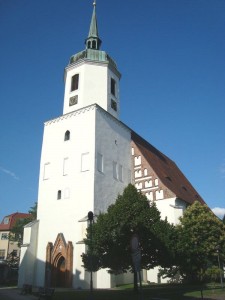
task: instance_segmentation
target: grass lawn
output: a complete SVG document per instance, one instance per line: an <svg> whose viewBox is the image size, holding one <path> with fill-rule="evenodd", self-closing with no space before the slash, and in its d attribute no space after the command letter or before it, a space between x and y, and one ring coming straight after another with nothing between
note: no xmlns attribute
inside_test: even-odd
<svg viewBox="0 0 225 300"><path fill-rule="evenodd" d="M200 286L176 285L171 285L163 284L161 285L151 285L143 287L142 292L138 294L134 294L131 286L124 286L119 288L107 290L94 290L92 300L150 300L156 298L160 299L175 300L180 300L184 299L188 300L195 299L202 299L201 297ZM90 300L90 292L81 290L77 291L72 290L68 291L64 290L56 290L53 299L56 300L85 300ZM225 299L225 290L220 289L219 286L213 287L207 286L209 287L204 287L203 294L203 299ZM220 296L223 298L216 298Z"/></svg>

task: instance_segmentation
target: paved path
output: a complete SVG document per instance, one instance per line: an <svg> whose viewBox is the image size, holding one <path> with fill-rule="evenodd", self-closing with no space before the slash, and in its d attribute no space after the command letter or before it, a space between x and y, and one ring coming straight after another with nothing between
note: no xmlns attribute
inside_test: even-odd
<svg viewBox="0 0 225 300"><path fill-rule="evenodd" d="M39 299L35 296L27 294L25 295L20 295L21 289L15 288L10 287L10 288L5 287L3 288L4 287L0 288L0 299L3 300L35 300Z"/></svg>

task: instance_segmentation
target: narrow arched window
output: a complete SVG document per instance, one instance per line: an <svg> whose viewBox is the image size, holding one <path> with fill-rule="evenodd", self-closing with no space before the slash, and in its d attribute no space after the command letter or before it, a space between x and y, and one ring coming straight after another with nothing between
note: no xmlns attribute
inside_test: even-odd
<svg viewBox="0 0 225 300"><path fill-rule="evenodd" d="M112 77L111 79L111 94L115 96L116 96L116 82Z"/></svg>
<svg viewBox="0 0 225 300"><path fill-rule="evenodd" d="M71 81L71 92L77 90L78 90L79 86L79 74L74 74L76 75L72 76Z"/></svg>
<svg viewBox="0 0 225 300"><path fill-rule="evenodd" d="M65 133L64 137L64 141L70 140L70 131L67 130Z"/></svg>
<svg viewBox="0 0 225 300"><path fill-rule="evenodd" d="M92 42L92 49L96 49L96 41L94 39Z"/></svg>
<svg viewBox="0 0 225 300"><path fill-rule="evenodd" d="M60 189L59 191L58 189L57 196L57 200L60 200L62 195L60 194L62 194Z"/></svg>

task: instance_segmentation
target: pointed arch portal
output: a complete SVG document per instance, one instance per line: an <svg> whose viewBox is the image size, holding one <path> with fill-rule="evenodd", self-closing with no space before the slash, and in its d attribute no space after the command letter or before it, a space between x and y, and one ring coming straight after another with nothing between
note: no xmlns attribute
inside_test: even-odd
<svg viewBox="0 0 225 300"><path fill-rule="evenodd" d="M59 233L53 246L51 242L48 243L46 251L46 263L45 278L45 282L46 286L61 287L72 287L72 280L73 258L73 246L71 242L66 243L65 239L62 233Z"/></svg>

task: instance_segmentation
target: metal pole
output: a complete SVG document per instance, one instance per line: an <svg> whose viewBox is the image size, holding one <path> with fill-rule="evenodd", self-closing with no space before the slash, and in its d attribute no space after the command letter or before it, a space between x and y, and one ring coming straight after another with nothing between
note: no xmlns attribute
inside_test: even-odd
<svg viewBox="0 0 225 300"><path fill-rule="evenodd" d="M140 291L140 300L144 299L143 298L142 282L141 273L140 269L138 272L139 277L138 275L139 279Z"/></svg>
<svg viewBox="0 0 225 300"><path fill-rule="evenodd" d="M92 269L93 271L92 258L92 227L93 217L93 213L94 212L90 211L88 213L88 219L90 223L90 299L92 300L93 298L93 274L91 273L93 273Z"/></svg>
<svg viewBox="0 0 225 300"><path fill-rule="evenodd" d="M220 273L220 277L221 287L223 290L223 282L221 269L220 260L219 254L219 250L217 251L218 255L218 264Z"/></svg>

